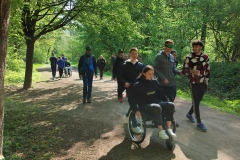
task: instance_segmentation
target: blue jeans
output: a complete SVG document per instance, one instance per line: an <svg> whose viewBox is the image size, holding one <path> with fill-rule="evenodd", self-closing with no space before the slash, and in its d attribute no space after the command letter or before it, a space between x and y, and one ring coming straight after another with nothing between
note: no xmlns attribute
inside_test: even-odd
<svg viewBox="0 0 240 160"><path fill-rule="evenodd" d="M82 77L84 86L83 89L83 99L87 99L90 100L91 99L92 85L93 79L93 75L83 75Z"/></svg>

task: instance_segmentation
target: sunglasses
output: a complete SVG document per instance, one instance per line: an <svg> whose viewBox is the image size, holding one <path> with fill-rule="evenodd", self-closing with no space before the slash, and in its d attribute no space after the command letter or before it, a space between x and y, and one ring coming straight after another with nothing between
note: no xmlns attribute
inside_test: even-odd
<svg viewBox="0 0 240 160"><path fill-rule="evenodd" d="M175 46L171 44L170 44L165 47L169 48L173 48Z"/></svg>

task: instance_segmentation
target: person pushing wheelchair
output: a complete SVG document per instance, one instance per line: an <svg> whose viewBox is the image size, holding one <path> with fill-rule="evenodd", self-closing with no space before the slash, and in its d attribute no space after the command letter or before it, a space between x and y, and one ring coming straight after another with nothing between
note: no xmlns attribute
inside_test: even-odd
<svg viewBox="0 0 240 160"><path fill-rule="evenodd" d="M134 94L138 107L131 108L138 118L142 116L147 115L151 117L156 125L158 126L159 132L159 137L162 139L168 139L169 137L166 133L162 126L163 124L163 118L167 119L166 120L166 125L167 131L172 137L176 137L176 133L175 135L170 127L171 127L171 123L173 119L174 109L174 103L168 101L157 80L153 79L154 73L154 69L151 65L147 65L143 70L139 77L138 76L137 81L135 84L131 85L129 89L131 89Z"/></svg>

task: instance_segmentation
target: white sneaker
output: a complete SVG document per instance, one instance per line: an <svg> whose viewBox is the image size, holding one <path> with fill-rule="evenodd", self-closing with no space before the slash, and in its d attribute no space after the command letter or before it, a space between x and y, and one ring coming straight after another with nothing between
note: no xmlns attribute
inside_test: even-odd
<svg viewBox="0 0 240 160"><path fill-rule="evenodd" d="M166 133L165 130L161 130L160 132L159 130L159 138L164 139L164 140L169 139L169 137Z"/></svg>
<svg viewBox="0 0 240 160"><path fill-rule="evenodd" d="M132 130L134 133L139 134L143 133L143 132L140 127L136 126L138 127L134 127Z"/></svg>
<svg viewBox="0 0 240 160"><path fill-rule="evenodd" d="M173 137L177 137L176 134L171 130L173 129L167 129L168 133Z"/></svg>

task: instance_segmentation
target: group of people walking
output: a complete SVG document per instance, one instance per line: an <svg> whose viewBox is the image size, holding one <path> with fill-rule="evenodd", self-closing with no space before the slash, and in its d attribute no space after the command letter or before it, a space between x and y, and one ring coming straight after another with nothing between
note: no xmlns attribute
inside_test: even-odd
<svg viewBox="0 0 240 160"><path fill-rule="evenodd" d="M197 128L203 131L207 130L203 123L201 122L199 106L207 87L210 74L210 68L208 56L202 52L204 45L202 41L198 40L193 40L192 45L193 51L187 55L181 71L177 69L176 51L173 50L174 42L169 39L165 41L163 50L158 53L155 57L153 66L145 65L139 61L138 49L134 47L130 49L127 61L124 57L124 52L119 50L117 57L111 56L112 72L112 80L117 81L117 94L119 103L123 101L123 93L126 89L126 95L130 107L126 115L127 118L131 110L135 113L138 118L145 114L150 114L157 125L159 130L159 137L163 139L168 139L168 136L162 127L162 117L166 119L166 125L168 132L172 137L176 137L176 134L170 128L175 110L174 102L176 95L176 86L175 75L187 75L189 80L190 87L192 98L192 106L186 116L193 124L197 121ZM106 61L101 55L98 60L91 54L92 49L89 45L86 48L86 53L79 58L78 69L79 76L83 81L83 103L91 103L92 101L91 97L93 77L97 78L97 67L99 68L101 81L103 78L103 72L106 65ZM137 133L142 133L141 129L135 124L133 124L133 131ZM192 117L194 112L196 120ZM55 62L59 66L60 62Z"/></svg>
<svg viewBox="0 0 240 160"><path fill-rule="evenodd" d="M54 80L56 77L56 70L58 67L59 75L59 79L61 80L63 76L64 68L67 76L68 74L69 76L69 72L71 72L71 65L68 61L68 58L65 57L63 53L62 56L57 58L53 55L55 54L53 52L52 55L49 60L50 60L51 69L52 73L52 79Z"/></svg>

